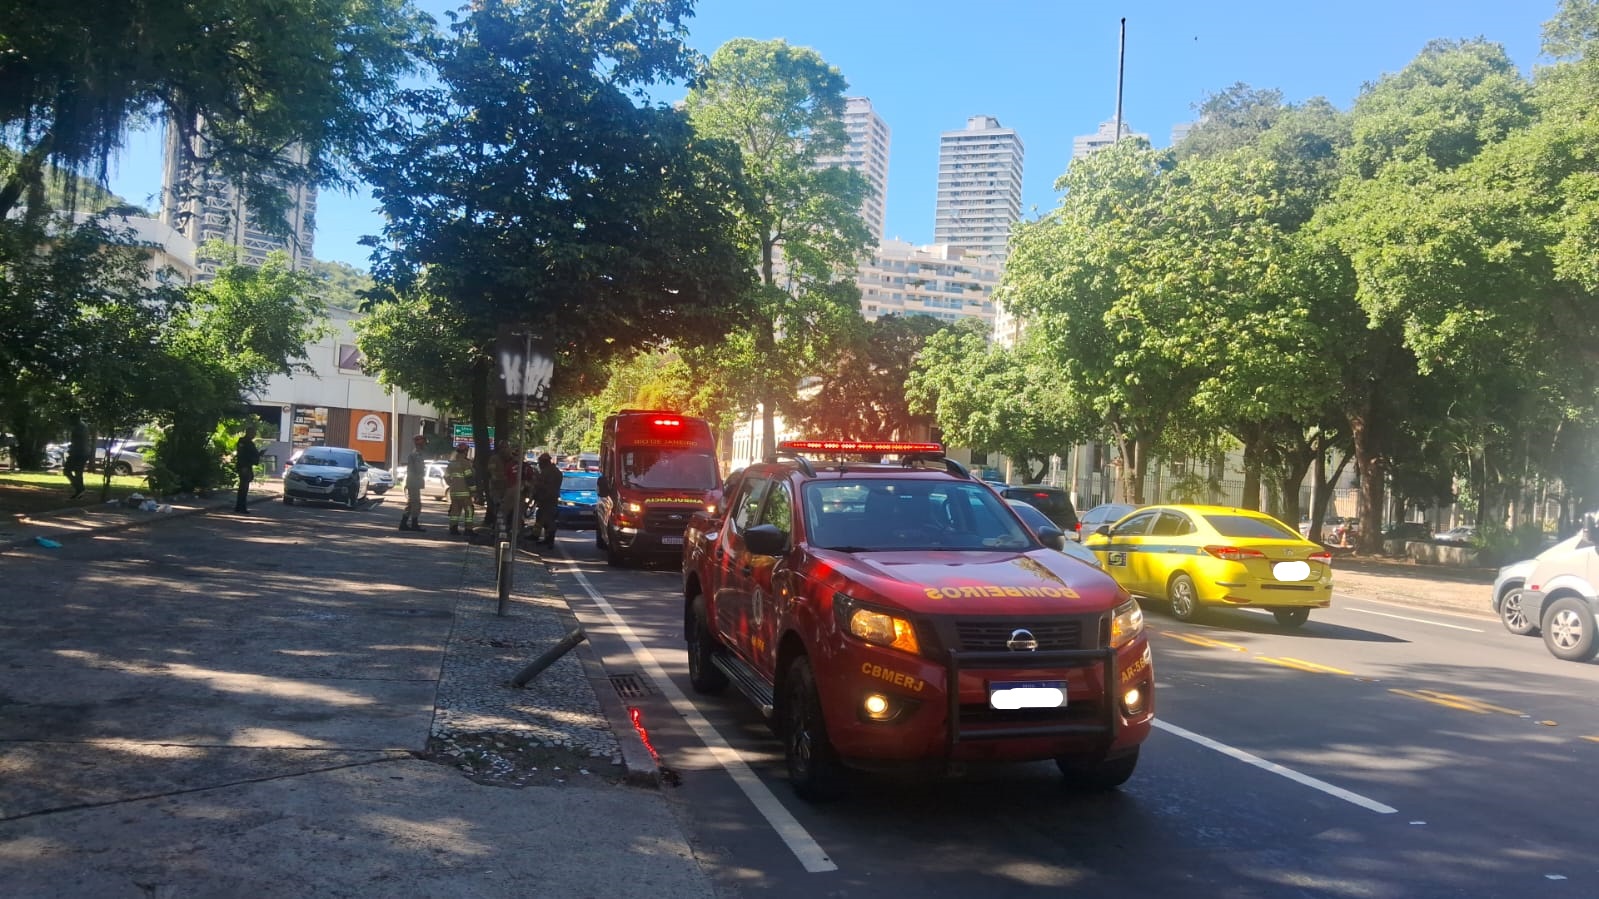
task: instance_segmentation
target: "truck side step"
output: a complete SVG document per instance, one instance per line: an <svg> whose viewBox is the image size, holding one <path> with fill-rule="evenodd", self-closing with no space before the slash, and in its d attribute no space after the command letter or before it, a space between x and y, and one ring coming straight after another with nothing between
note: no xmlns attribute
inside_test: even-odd
<svg viewBox="0 0 1599 899"><path fill-rule="evenodd" d="M752 701L766 718L772 717L775 705L772 689L757 672L741 660L725 652L717 652L711 659L713 664L726 675L734 685Z"/></svg>

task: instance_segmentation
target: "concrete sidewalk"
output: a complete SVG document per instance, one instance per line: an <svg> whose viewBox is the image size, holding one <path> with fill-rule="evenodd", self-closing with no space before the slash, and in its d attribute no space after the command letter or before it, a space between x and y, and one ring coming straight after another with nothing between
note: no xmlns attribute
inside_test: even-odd
<svg viewBox="0 0 1599 899"><path fill-rule="evenodd" d="M645 782L654 768L603 672L582 644L521 691L507 680L571 626L570 610L539 560L523 556L507 616L497 614L494 549L449 538L436 524L427 534L395 534L392 506L350 510L262 504L248 516L233 516L231 495L138 519L82 512L37 518L0 559L0 777L0 882L6 895L35 897L304 896L702 897L714 895L668 796ZM645 761L627 760L629 741ZM37 535L63 544L46 549Z"/></svg>

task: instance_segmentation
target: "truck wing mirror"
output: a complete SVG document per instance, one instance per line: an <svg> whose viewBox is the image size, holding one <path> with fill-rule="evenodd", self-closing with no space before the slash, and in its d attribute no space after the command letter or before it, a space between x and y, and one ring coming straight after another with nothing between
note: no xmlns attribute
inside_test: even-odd
<svg viewBox="0 0 1599 899"><path fill-rule="evenodd" d="M1045 546L1063 552L1066 541L1065 533L1057 527L1044 526L1039 529L1038 534L1040 540Z"/></svg>
<svg viewBox="0 0 1599 899"><path fill-rule="evenodd" d="M774 556L783 554L789 539L776 525L762 524L750 528L744 533L746 547L752 554Z"/></svg>

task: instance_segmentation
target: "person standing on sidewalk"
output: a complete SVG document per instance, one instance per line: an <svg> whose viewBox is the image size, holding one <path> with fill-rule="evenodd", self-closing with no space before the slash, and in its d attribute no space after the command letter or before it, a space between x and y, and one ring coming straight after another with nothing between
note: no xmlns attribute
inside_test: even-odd
<svg viewBox="0 0 1599 899"><path fill-rule="evenodd" d="M238 514L248 514L248 497L249 487L254 475L255 466L260 462L260 452L255 442L256 430L255 424L249 424L236 446L234 463L238 476L238 489L234 512Z"/></svg>
<svg viewBox="0 0 1599 899"><path fill-rule="evenodd" d="M469 536L474 530L475 514L471 485L473 472L472 462L467 456L467 445L459 444L446 470L446 481L450 498L449 521L451 535L461 534L463 528Z"/></svg>
<svg viewBox="0 0 1599 899"><path fill-rule="evenodd" d="M407 500L399 527L400 531L425 531L418 521L426 471L425 446L426 438L423 434L414 435L412 449L406 460L406 487Z"/></svg>
<svg viewBox="0 0 1599 899"><path fill-rule="evenodd" d="M74 491L71 498L75 500L81 496L85 490L83 475L90 453L91 442L87 426L80 413L72 417L68 450L63 463L63 471Z"/></svg>
<svg viewBox="0 0 1599 899"><path fill-rule="evenodd" d="M538 458L537 482L533 497L536 504L536 523L538 542L547 547L553 547L557 524L561 487L564 475L548 453L542 453Z"/></svg>

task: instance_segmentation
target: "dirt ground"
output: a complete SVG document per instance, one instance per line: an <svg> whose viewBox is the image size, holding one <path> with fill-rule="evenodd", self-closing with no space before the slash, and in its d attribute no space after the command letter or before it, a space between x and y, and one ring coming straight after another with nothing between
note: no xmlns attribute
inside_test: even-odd
<svg viewBox="0 0 1599 899"><path fill-rule="evenodd" d="M1418 605L1492 617L1491 592L1496 569L1466 568L1421 564L1405 560L1381 557L1340 556L1333 560L1335 593L1362 598Z"/></svg>

